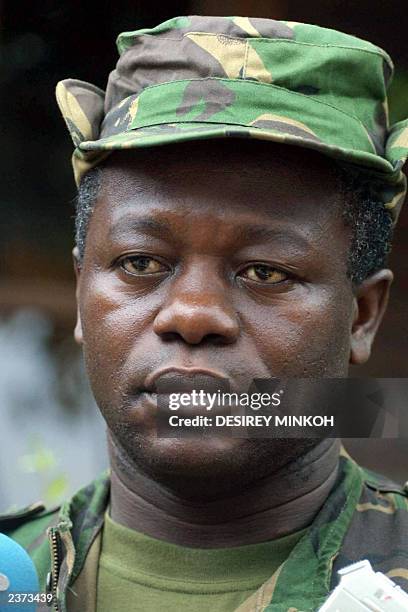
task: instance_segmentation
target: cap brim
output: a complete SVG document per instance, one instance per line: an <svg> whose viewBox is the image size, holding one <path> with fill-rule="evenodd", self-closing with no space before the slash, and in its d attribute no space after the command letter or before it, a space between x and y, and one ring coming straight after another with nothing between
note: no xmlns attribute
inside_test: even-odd
<svg viewBox="0 0 408 612"><path fill-rule="evenodd" d="M292 145L314 150L339 161L358 166L389 180L396 170L389 161L373 153L338 147L329 144L304 131L293 129L289 126L285 129L267 129L254 127L225 124L196 123L163 124L131 130L94 141L84 141L78 146L81 152L92 156L100 152L150 147L196 140L227 138L240 138L264 140Z"/></svg>

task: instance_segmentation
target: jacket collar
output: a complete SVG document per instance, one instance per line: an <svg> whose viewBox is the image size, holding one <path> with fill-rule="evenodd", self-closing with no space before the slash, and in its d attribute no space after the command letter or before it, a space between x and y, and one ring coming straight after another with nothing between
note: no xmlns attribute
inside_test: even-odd
<svg viewBox="0 0 408 612"><path fill-rule="evenodd" d="M66 593L69 586L76 580L82 569L89 550L100 532L103 525L103 518L108 504L110 492L110 484L109 471L105 471L98 478L75 494L73 498L62 505L57 526L47 529L51 553L51 570L47 578L47 591L54 594L54 608L60 612L66 612Z"/></svg>

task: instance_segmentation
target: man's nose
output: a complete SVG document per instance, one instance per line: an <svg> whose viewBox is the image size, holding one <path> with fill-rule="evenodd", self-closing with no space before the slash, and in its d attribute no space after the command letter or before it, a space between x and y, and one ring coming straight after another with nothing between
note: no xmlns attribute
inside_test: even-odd
<svg viewBox="0 0 408 612"><path fill-rule="evenodd" d="M204 341L209 341L221 344L231 344L237 340L240 330L239 320L237 314L233 309L231 297L225 282L209 271L202 270L197 274L190 274L186 271L181 278L174 281L169 298L156 317L153 327L156 334L166 339L179 338L187 343L196 345Z"/></svg>

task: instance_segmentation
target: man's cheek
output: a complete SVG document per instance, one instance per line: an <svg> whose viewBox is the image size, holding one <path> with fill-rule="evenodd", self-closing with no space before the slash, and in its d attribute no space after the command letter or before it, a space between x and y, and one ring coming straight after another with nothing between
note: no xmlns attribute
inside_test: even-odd
<svg viewBox="0 0 408 612"><path fill-rule="evenodd" d="M160 310L161 305L165 302L166 298L164 289L152 287L150 292L141 291L137 283L133 284L118 280L112 272L101 272L90 276L89 281L85 281L84 291L80 294L83 311L90 316L86 317L91 326L97 324L108 336L123 333L123 341L133 336L152 322L156 313Z"/></svg>
<svg viewBox="0 0 408 612"><path fill-rule="evenodd" d="M295 376L303 377L318 376L316 377L344 376L347 372L348 356L350 335L349 331L348 318L346 314L332 308L333 304L325 304L325 308L319 308L310 313L304 312L303 323L298 324L298 331L293 333L292 337L293 345L292 352L294 356L293 367L295 371Z"/></svg>
<svg viewBox="0 0 408 612"><path fill-rule="evenodd" d="M310 303L302 304L298 302L291 307L275 311L264 317L263 333L258 335L259 346L262 342L263 358L269 363L272 373L301 377L309 375L323 375L324 371L336 369L339 363L347 362L347 349L349 338L349 323L347 313L343 312L339 317L339 308L335 308L336 297L322 296L320 301L315 299Z"/></svg>
<svg viewBox="0 0 408 612"><path fill-rule="evenodd" d="M119 315L119 310L116 306L112 308L112 304L106 299L91 295L82 303L81 315L83 334L83 350L86 369L95 393L101 387L109 394L112 387L112 377L117 376L124 359L124 354L129 334L123 334L123 329L117 324L121 319ZM113 309L118 313L117 320L114 324L109 317Z"/></svg>

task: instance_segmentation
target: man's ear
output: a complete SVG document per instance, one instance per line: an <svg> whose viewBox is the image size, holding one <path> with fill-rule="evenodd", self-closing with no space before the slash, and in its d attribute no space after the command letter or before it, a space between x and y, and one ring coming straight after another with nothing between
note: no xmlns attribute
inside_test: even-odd
<svg viewBox="0 0 408 612"><path fill-rule="evenodd" d="M353 323L351 333L350 363L354 365L359 365L364 363L369 359L373 342L387 307L390 287L394 277L390 269L382 269L365 280L355 289L354 296L354 310Z"/></svg>
<svg viewBox="0 0 408 612"><path fill-rule="evenodd" d="M80 313L79 305L80 283L81 266L80 262L79 251L77 246L75 246L72 252L74 269L75 273L76 281L76 292L77 314L77 318L75 327L74 332L74 338L77 344L82 345L83 341L82 327Z"/></svg>

